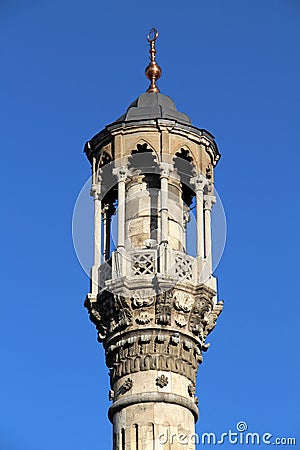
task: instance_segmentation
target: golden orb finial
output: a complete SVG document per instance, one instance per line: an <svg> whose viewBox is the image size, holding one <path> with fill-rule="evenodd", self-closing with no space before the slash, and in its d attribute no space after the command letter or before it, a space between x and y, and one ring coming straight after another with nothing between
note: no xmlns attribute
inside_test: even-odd
<svg viewBox="0 0 300 450"><path fill-rule="evenodd" d="M149 54L150 52L150 62L146 68L145 71L146 76L150 81L150 85L146 92L160 92L159 88L157 87L156 82L161 76L162 72L162 70L155 60L156 52L155 44L156 40L158 37L158 31L153 27L147 36L147 39L150 45Z"/></svg>

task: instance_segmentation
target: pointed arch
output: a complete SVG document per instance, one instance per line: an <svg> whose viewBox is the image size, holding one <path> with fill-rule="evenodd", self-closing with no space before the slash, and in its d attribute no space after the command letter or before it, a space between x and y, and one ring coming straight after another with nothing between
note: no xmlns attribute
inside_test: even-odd
<svg viewBox="0 0 300 450"><path fill-rule="evenodd" d="M131 169L137 169L141 170L142 169L145 174L154 174L158 159L158 155L153 147L147 140L143 138L139 138L136 142L134 147L131 151L130 155L128 159L128 167Z"/></svg>
<svg viewBox="0 0 300 450"><path fill-rule="evenodd" d="M181 145L175 153L173 160L175 168L182 184L182 200L189 208L193 201L194 192L190 184L191 178L196 175L196 163L193 155L191 151L187 145Z"/></svg>
<svg viewBox="0 0 300 450"><path fill-rule="evenodd" d="M195 157L193 153L187 145L180 145L175 152L175 156L179 157L189 162L190 163L194 163L192 164L196 165L196 161Z"/></svg>
<svg viewBox="0 0 300 450"><path fill-rule="evenodd" d="M135 143L134 145L134 149L131 152L131 154L137 153L152 152L158 162L158 153L155 149L154 147L147 139L143 138L139 138Z"/></svg>
<svg viewBox="0 0 300 450"><path fill-rule="evenodd" d="M101 148L98 158L97 163L97 170L108 164L112 162L114 158L113 149L111 144L108 144Z"/></svg>

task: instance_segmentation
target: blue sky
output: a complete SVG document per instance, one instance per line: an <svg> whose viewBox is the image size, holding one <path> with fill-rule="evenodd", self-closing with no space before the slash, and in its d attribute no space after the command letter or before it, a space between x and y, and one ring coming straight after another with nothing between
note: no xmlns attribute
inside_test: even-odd
<svg viewBox="0 0 300 450"><path fill-rule="evenodd" d="M247 421L250 431L267 432L280 437L299 436L299 275L298 270L299 232L299 80L300 4L298 0L233 0L141 2L57 1L1 2L1 194L2 198L1 247L2 304L0 334L2 344L0 450L92 450L110 448L111 428L106 415L108 379L101 346L96 342L96 333L83 307L83 301L89 286L88 278L78 263L72 244L71 228L72 212L78 194L91 172L82 151L84 142L123 113L127 107L148 85L143 73L148 61L146 34L154 24L160 31L157 60L164 70L159 85L163 94L172 96L179 110L188 113L196 126L207 129L215 135L222 157L216 171L216 186L225 208L228 230L226 249L218 270L220 297L225 299L224 311L210 339L211 346L199 370L198 387L200 414L197 431L225 432L241 420Z"/></svg>

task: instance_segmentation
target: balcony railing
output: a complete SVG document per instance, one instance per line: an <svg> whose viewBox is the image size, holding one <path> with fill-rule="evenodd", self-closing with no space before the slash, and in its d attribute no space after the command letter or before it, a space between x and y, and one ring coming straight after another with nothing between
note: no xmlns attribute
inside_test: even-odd
<svg viewBox="0 0 300 450"><path fill-rule="evenodd" d="M101 287L105 286L105 281L118 278L124 276L132 278L143 276L149 278L153 277L157 274L165 275L173 277L179 280L192 282L196 282L196 259L193 257L182 252L176 251L166 247L162 250L158 249L148 249L136 250L122 253L117 250L113 252L111 259L100 266L99 274ZM165 268L167 270L162 270L162 266L161 261L163 257L167 257ZM161 252L166 252L164 256Z"/></svg>

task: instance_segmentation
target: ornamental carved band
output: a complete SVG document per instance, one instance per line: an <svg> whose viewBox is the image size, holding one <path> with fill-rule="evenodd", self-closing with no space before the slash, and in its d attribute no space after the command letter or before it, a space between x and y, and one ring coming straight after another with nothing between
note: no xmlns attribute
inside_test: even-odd
<svg viewBox="0 0 300 450"><path fill-rule="evenodd" d="M136 294L132 297L126 298L108 291L102 291L97 297L87 296L85 303L91 320L96 326L98 333L98 340L104 344L107 365L110 370L111 385L121 377L137 372L148 370L157 370L170 371L184 375L195 385L198 364L202 362L202 351L206 351L209 345L205 342L206 338L216 325L216 320L222 310L223 302L214 303L214 292L206 286L202 286L193 294L175 288L147 298Z"/></svg>

